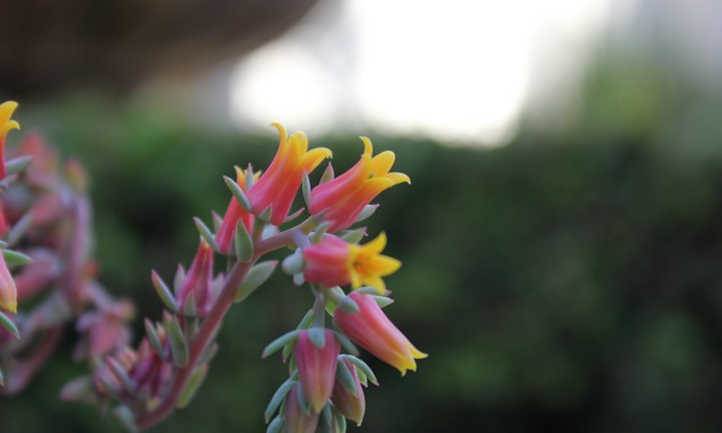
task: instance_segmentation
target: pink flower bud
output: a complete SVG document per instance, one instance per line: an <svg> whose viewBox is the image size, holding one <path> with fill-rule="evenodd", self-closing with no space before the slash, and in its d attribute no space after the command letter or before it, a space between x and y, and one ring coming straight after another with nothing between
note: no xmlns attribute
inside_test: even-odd
<svg viewBox="0 0 722 433"><path fill-rule="evenodd" d="M327 231L334 232L347 228L353 224L365 206L381 192L397 184L405 182L410 183L410 179L405 173L389 172L395 160L395 154L389 150L372 157L373 145L367 137L361 137L364 144L364 151L359 161L348 171L334 179L316 186L312 191L312 198L309 211L313 216L325 210L324 219L333 222Z"/></svg>
<svg viewBox="0 0 722 433"><path fill-rule="evenodd" d="M355 392L351 394L344 385L339 381L335 381L333 392L331 398L335 408L341 412L345 417L355 422L360 427L365 413L365 397L356 368L349 360L343 360L344 364L349 370L353 377Z"/></svg>
<svg viewBox="0 0 722 433"><path fill-rule="evenodd" d="M164 372L164 362L152 348L146 337L141 342L138 353L139 357L139 361L135 364L130 372L130 376L137 387L139 393L145 394L149 397L157 397L163 385L167 382Z"/></svg>
<svg viewBox="0 0 722 433"><path fill-rule="evenodd" d="M185 305L188 301L190 296L193 296L199 315L203 316L210 310L212 301L211 290L213 275L213 251L209 244L203 240L201 240L199 247L186 276L177 301L181 311L184 311Z"/></svg>
<svg viewBox="0 0 722 433"><path fill-rule="evenodd" d="M422 359L428 355L420 351L398 330L382 311L373 296L357 292L353 292L348 295L358 304L360 310L356 313L347 313L338 308L335 313L335 321L347 336L381 360L396 368L404 375L407 370L417 371L415 359Z"/></svg>
<svg viewBox="0 0 722 433"><path fill-rule="evenodd" d="M0 308L8 311L14 313L17 311L17 291L15 283L10 273L2 254L0 252Z"/></svg>
<svg viewBox="0 0 722 433"><path fill-rule="evenodd" d="M244 209L240 205L235 197L231 197L221 225L216 234L216 241L220 249L223 254L228 254L237 228L238 222L242 221L249 233L252 233L254 221L253 215ZM246 173L236 166L236 182L245 193L246 191Z"/></svg>
<svg viewBox="0 0 722 433"><path fill-rule="evenodd" d="M285 219L301 184L304 173L307 174L314 170L323 160L331 156L331 151L326 148L316 148L309 151L307 138L303 132L295 132L291 137L287 137L285 129L279 123L273 123L280 133L280 143L276 154L269 167L252 187L249 194L254 213L258 214L270 207L271 211L271 222L275 225L280 225Z"/></svg>
<svg viewBox="0 0 722 433"><path fill-rule="evenodd" d="M285 420L287 433L314 433L318 424L319 414L311 410L305 412L298 399L299 385L297 382L287 394L285 406Z"/></svg>
<svg viewBox="0 0 722 433"><path fill-rule="evenodd" d="M336 340L334 334L328 330L324 330L325 342L323 348L319 349L309 338L309 331L301 331L295 346L295 357L301 382L308 402L313 411L320 413L332 393L334 384L337 366L337 358L340 353L340 345Z"/></svg>

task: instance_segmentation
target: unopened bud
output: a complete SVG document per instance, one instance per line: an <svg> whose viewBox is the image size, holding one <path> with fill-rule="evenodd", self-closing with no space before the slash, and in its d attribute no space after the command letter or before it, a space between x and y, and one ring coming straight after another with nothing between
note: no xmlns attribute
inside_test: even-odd
<svg viewBox="0 0 722 433"><path fill-rule="evenodd" d="M363 390L356 367L349 360L343 359L339 361L339 371L343 371L351 377L345 380L350 380L350 383L345 383L341 380L337 380L334 386L331 399L335 407L346 417L355 422L360 426L364 417L365 409L365 398Z"/></svg>
<svg viewBox="0 0 722 433"><path fill-rule="evenodd" d="M334 333L328 330L323 331L324 343L320 348L312 342L309 330L303 330L299 335L295 348L295 357L300 379L304 389L306 398L311 408L317 413L321 411L331 395L335 378L337 365L337 357L340 352L340 346L334 337Z"/></svg>
<svg viewBox="0 0 722 433"><path fill-rule="evenodd" d="M286 428L288 433L314 433L318 424L319 413L310 410L306 410L299 401L303 398L303 386L299 383L295 383L286 397L285 410L285 418Z"/></svg>

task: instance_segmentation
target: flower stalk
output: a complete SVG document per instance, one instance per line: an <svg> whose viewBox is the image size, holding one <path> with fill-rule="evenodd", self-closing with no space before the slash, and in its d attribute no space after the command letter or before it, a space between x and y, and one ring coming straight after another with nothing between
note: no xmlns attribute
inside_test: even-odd
<svg viewBox="0 0 722 433"><path fill-rule="evenodd" d="M156 271L151 271L151 283L165 307L159 322L144 318L145 335L134 349L127 324L135 315L130 302L113 298L96 279L98 269L92 258L92 223L90 203L86 195L88 179L78 161L71 161L59 171L57 154L36 135L25 137L14 160L5 162L5 135L20 125L10 118L18 104L0 104L0 303L0 360L9 359L11 368L0 364L0 381L4 380L3 393L15 393L23 389L56 348L65 324L74 322L80 337L73 354L75 361L88 361L92 374L68 382L60 398L116 407L111 412L132 431L146 430L160 423L178 409L186 407L200 390L219 345L214 341L232 304L248 300L273 275L279 261L266 259L268 254L289 248L293 250L280 267L314 296L312 305L297 327L274 341L263 350L263 358L281 350L290 376L273 396L264 416L271 432L314 432L318 426L329 431L345 431L346 417L359 425L367 408L361 385L376 381L374 373L358 356L352 340L403 372L421 355L381 312L374 298L362 292L372 287L377 294L388 294L383 279L400 268L400 261L380 254L386 243L385 233L368 243L359 245L367 229L350 227L373 214L378 205L369 204L381 191L410 179L402 173L389 173L396 157L390 150L374 156L371 141L363 137L364 153L352 169L336 178L331 163L315 187L308 176L332 152L325 147L309 148L307 136L300 131L288 136L281 124L274 124L280 135L279 147L269 167L261 172L236 167L236 179L222 178L231 193L223 217L213 212L213 225L194 217L199 234L199 247L188 269L180 265L169 286ZM289 207L300 193L306 206L293 213ZM23 182L12 197L23 197L20 205L3 193ZM216 254L227 263L224 272L215 272ZM332 315L339 329L328 328L326 315ZM301 223L291 224L303 212L308 216ZM23 250L7 249L22 244ZM36 246L33 241L48 236Z"/></svg>

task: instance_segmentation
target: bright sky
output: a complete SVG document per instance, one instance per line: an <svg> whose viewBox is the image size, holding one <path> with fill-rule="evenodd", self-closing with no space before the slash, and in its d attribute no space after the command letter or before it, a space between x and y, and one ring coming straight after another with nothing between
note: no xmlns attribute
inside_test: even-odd
<svg viewBox="0 0 722 433"><path fill-rule="evenodd" d="M232 94L233 114L239 124L265 128L271 119L285 123L290 128L316 133L342 129L357 131L367 128L407 134L422 134L452 142L502 144L513 132L519 116L534 90L570 76L583 64L585 44L604 26L609 14L609 0L591 0L423 1L346 0L321 2L296 28L244 58L234 73Z"/></svg>

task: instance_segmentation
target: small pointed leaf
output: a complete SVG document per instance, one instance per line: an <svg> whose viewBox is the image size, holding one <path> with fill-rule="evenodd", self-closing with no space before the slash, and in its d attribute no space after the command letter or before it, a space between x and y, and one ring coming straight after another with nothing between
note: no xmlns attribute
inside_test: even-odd
<svg viewBox="0 0 722 433"><path fill-rule="evenodd" d="M359 355L359 352L355 345L343 334L337 331L334 331L337 340L342 347L348 352L355 355Z"/></svg>
<svg viewBox="0 0 722 433"><path fill-rule="evenodd" d="M155 270L152 270L151 275L151 279L156 292L161 300L168 309L174 313L178 312L178 306L170 290L166 284Z"/></svg>
<svg viewBox="0 0 722 433"><path fill-rule="evenodd" d="M32 156L26 155L24 156L20 156L9 160L5 162L6 173L8 177L9 176L18 173L24 169L30 164L32 160Z"/></svg>
<svg viewBox="0 0 722 433"><path fill-rule="evenodd" d="M302 192L303 198L307 208L310 209L311 203L311 185L310 180L308 174L304 173L302 180Z"/></svg>
<svg viewBox="0 0 722 433"><path fill-rule="evenodd" d="M12 267L25 265L32 262L32 258L27 255L17 251L3 249L2 253L7 266Z"/></svg>
<svg viewBox="0 0 722 433"><path fill-rule="evenodd" d="M185 407L189 404L204 381L207 375L208 368L208 364L202 363L193 372L190 377L176 404L177 408L181 409Z"/></svg>
<svg viewBox="0 0 722 433"><path fill-rule="evenodd" d="M240 302L244 300L260 286L267 281L273 272L278 262L273 260L258 263L251 268L237 290L234 298L234 302Z"/></svg>
<svg viewBox="0 0 722 433"><path fill-rule="evenodd" d="M20 335L17 327L13 321L7 315L0 311L0 326L1 326L13 334L15 338L20 339Z"/></svg>
<svg viewBox="0 0 722 433"><path fill-rule="evenodd" d="M177 367L183 367L188 363L189 351L187 341L176 317L172 316L166 323L166 330L167 330L171 348L172 356L174 363Z"/></svg>
<svg viewBox="0 0 722 433"><path fill-rule="evenodd" d="M264 417L267 424L271 418L276 411L284 400L287 394L290 390L295 382L295 381L289 378L281 384L272 397L267 406L264 413Z"/></svg>
<svg viewBox="0 0 722 433"><path fill-rule="evenodd" d="M325 338L325 328L319 327L313 327L308 330L308 335L309 339L312 343L315 346L319 349L323 349L326 343Z"/></svg>
<svg viewBox="0 0 722 433"><path fill-rule="evenodd" d="M339 360L344 359L349 361L353 364L368 377L368 380L375 385L379 384L377 379L371 368L363 361L355 356L343 354L339 356Z"/></svg>
<svg viewBox="0 0 722 433"><path fill-rule="evenodd" d="M164 355L163 350L157 330L155 326L149 318L145 318L144 323L145 328L147 337L151 345L159 356L163 359Z"/></svg>
<svg viewBox="0 0 722 433"><path fill-rule="evenodd" d="M330 162L329 162L320 179L319 184L319 185L327 182L334 179L335 177L334 170Z"/></svg>
<svg viewBox="0 0 722 433"><path fill-rule="evenodd" d="M282 416L278 415L280 416L275 417L272 422L268 425L266 432L267 433L280 433L283 431L283 427L284 425Z"/></svg>
<svg viewBox="0 0 722 433"><path fill-rule="evenodd" d="M377 295L373 295L378 305L382 308L384 308L394 303L394 299L384 296Z"/></svg>
<svg viewBox="0 0 722 433"><path fill-rule="evenodd" d="M215 236L211 231L200 218L194 216L193 220L200 235L215 251L219 251L219 248L215 240Z"/></svg>
<svg viewBox="0 0 722 433"><path fill-rule="evenodd" d="M338 362L337 365L336 378L338 379L349 394L356 395L356 391L354 379L352 374L344 362Z"/></svg>
<svg viewBox="0 0 722 433"><path fill-rule="evenodd" d="M262 354L262 358L266 358L276 352L282 349L284 345L295 340L298 336L301 331L299 330L293 330L281 336L274 340L265 347Z"/></svg>
<svg viewBox="0 0 722 433"><path fill-rule="evenodd" d="M241 218L238 223L235 235L234 245L236 257L243 262L248 262L254 256L254 245L250 235Z"/></svg>
<svg viewBox="0 0 722 433"><path fill-rule="evenodd" d="M234 180L227 176L223 176L224 181L242 208L249 212L252 212L252 208L251 203L246 194L243 190Z"/></svg>

